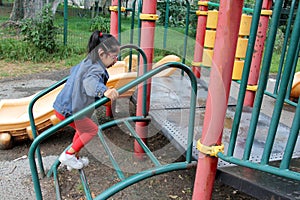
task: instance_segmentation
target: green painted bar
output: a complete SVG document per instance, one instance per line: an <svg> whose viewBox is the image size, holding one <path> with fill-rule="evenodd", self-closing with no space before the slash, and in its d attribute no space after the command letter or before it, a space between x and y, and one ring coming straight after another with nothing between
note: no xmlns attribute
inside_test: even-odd
<svg viewBox="0 0 300 200"><path fill-rule="evenodd" d="M273 12L272 20L270 26L269 34L267 38L266 46L263 61L258 85L258 89L257 89L253 108L252 112L252 116L250 122L247 140L246 141L245 149L243 157L243 160L249 160L250 155L257 126L259 116L261 108L262 102L268 79L265 77L268 77L273 53L274 45L280 17L281 12L283 3L283 0L276 0L276 1Z"/></svg>
<svg viewBox="0 0 300 200"><path fill-rule="evenodd" d="M112 153L110 150L110 149L105 140L103 134L100 129L99 127L98 136L105 150L108 155L111 162L118 176L121 180L124 180L125 179L125 175L123 173Z"/></svg>
<svg viewBox="0 0 300 200"><path fill-rule="evenodd" d="M33 109L34 105L38 99L49 93L51 91L58 87L66 82L67 78L65 78L60 81L54 84L48 88L40 92L35 96L33 98L30 102L28 107L28 111L30 124L32 131L33 138L34 140L37 136L37 132L35 124L35 120L33 114ZM43 175L41 176L45 176L45 171L43 165L43 163L41 153L39 145L36 150L36 153L39 166L40 170L40 173Z"/></svg>
<svg viewBox="0 0 300 200"><path fill-rule="evenodd" d="M182 63L185 64L186 57L187 47L188 34L189 30L189 23L190 19L189 21L190 13L190 4L188 0L186 0L186 5L187 5L186 9L186 13L185 28L184 43L183 54Z"/></svg>
<svg viewBox="0 0 300 200"><path fill-rule="evenodd" d="M208 5L214 7L218 7L219 9L220 4L219 3L209 2L208 1ZM243 11L251 13L253 13L255 9L247 8L245 8L244 6Z"/></svg>
<svg viewBox="0 0 300 200"><path fill-rule="evenodd" d="M95 198L94 200L100 200L107 199L119 191L133 184L150 177L168 172L187 169L196 166L196 162L191 163L181 162L177 162L179 163L174 163L158 167L152 169L146 170L137 174L133 175L129 177L125 180L114 185L106 190Z"/></svg>
<svg viewBox="0 0 300 200"><path fill-rule="evenodd" d="M121 6L121 0L118 0L118 10L117 8L118 12L118 40L121 44L121 20L122 22L121 18L122 12L121 13L121 8L122 4Z"/></svg>
<svg viewBox="0 0 300 200"><path fill-rule="evenodd" d="M292 101L290 101L290 100L285 98L284 102L285 100L285 104L286 102L288 104L296 107L297 105L298 104ZM278 98L276 97L279 95L271 93L267 91L265 91L264 94L274 98Z"/></svg>
<svg viewBox="0 0 300 200"><path fill-rule="evenodd" d="M281 55L280 59L280 63L278 68L278 72L276 77L276 81L274 89L274 94L277 94L278 90L278 89L280 82L282 71L285 58L287 46L288 46L288 42L290 34L292 21L295 7L296 0L293 0L291 4L290 11L289 15L288 22L286 29L284 41Z"/></svg>
<svg viewBox="0 0 300 200"><path fill-rule="evenodd" d="M160 162L158 160L147 146L144 142L138 135L134 129L129 123L128 121L124 121L125 126L126 125L130 132L135 138L139 144L143 149L148 156L151 160L156 166L161 166Z"/></svg>
<svg viewBox="0 0 300 200"><path fill-rule="evenodd" d="M106 103L110 101L107 97L103 97L94 103L90 105L84 109L69 117L54 126L53 126L46 130L35 139L32 143L29 149L28 156L32 178L35 193L38 200L42 199L42 195L38 173L36 165L35 156L35 152L40 143L46 139L54 134L55 132L71 123L75 119L84 115ZM132 81L128 84L118 89L119 94L123 94L123 93L155 75L164 70L171 67L175 67L185 71L189 77L191 81L192 91L197 91L197 82L196 78L193 73L189 67L181 63L174 62L170 62L152 70ZM195 110L195 107L191 108L191 109Z"/></svg>
<svg viewBox="0 0 300 200"><path fill-rule="evenodd" d="M286 60L282 77L281 81L278 95L274 108L273 114L271 120L270 127L268 133L264 150L263 155L261 161L262 164L267 164L269 160L271 152L275 138L282 110L286 93L286 89L288 85L289 81L289 78L292 70L292 66L294 61L294 57L296 56L296 49L297 49L300 38L300 23L295 23L292 33L291 37L291 41L288 50L287 54L289 55ZM300 22L300 8L299 6L297 13L295 21L296 21ZM288 146L285 148L294 148Z"/></svg>
<svg viewBox="0 0 300 200"><path fill-rule="evenodd" d="M297 48L293 62L291 74L289 78L289 84L287 89L287 93L286 94L285 99L289 99L292 87L292 83L294 78L294 74L295 74L298 61L298 56L296 55L299 55L300 47L300 43L299 41Z"/></svg>
<svg viewBox="0 0 300 200"><path fill-rule="evenodd" d="M164 1L166 2L165 17L164 32L163 48L166 48L167 44L166 46L167 38L168 27L169 25L168 26L169 20L169 0Z"/></svg>
<svg viewBox="0 0 300 200"><path fill-rule="evenodd" d="M280 165L280 169L288 169L290 165L290 163L293 153L297 141L298 133L299 135L300 123L300 103L298 103L292 125L288 140L286 146L282 160Z"/></svg>
<svg viewBox="0 0 300 200"><path fill-rule="evenodd" d="M237 165L247 167L261 171L284 177L300 181L300 173L284 169L279 169L279 168L268 165L264 165L256 163L254 163L250 161L245 161L237 158L231 157L229 157L221 153L218 153L218 157L223 160Z"/></svg>
<svg viewBox="0 0 300 200"><path fill-rule="evenodd" d="M231 156L233 155L234 150L237 136L239 128L242 112L248 81L248 77L249 77L252 58L252 57L254 50L254 46L255 44L258 27L262 5L262 1L256 1L255 6L254 12L252 20L251 25L249 40L247 49L246 54L244 67L240 84L240 90L238 95L238 99L237 103L236 110L233 121L232 130L228 149L227 154Z"/></svg>
<svg viewBox="0 0 300 200"><path fill-rule="evenodd" d="M63 40L64 45L67 45L68 27L68 0L64 0L64 42Z"/></svg>
<svg viewBox="0 0 300 200"><path fill-rule="evenodd" d="M86 196L87 199L91 199L91 200L93 199L91 194L90 189L88 185L88 183L83 169L78 170L79 172L81 181L85 192Z"/></svg>
<svg viewBox="0 0 300 200"><path fill-rule="evenodd" d="M141 22L142 24L140 17L138 17L138 46L140 46L141 40ZM141 12L142 14L142 0L138 0L138 16L139 16Z"/></svg>

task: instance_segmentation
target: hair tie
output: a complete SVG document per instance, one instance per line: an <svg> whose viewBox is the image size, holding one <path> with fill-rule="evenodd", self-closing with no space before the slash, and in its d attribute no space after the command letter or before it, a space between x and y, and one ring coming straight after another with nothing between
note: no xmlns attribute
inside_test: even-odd
<svg viewBox="0 0 300 200"><path fill-rule="evenodd" d="M102 37L103 35L103 33L101 32L99 32L99 36Z"/></svg>

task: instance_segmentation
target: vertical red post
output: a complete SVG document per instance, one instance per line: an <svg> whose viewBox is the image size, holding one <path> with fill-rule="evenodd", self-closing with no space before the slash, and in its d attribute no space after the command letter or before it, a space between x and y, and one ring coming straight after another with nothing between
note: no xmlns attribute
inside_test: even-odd
<svg viewBox="0 0 300 200"><path fill-rule="evenodd" d="M147 66L147 71L152 70L152 64L154 52L154 46L155 24L155 18L152 19L153 16L156 16L156 12L157 0L148 0L143 2L143 6L142 11L143 19L141 29L141 43L140 48L143 49L146 55L148 63ZM146 142L148 131L148 127L146 122L136 122L136 130L137 134L141 137L144 142ZM143 102L143 88L142 84L138 88L137 103L136 116L143 116L142 108ZM147 96L145 100L146 102L146 111L149 111L150 102L151 84L151 80L147 80ZM134 150L135 154L138 158L142 158L144 151L136 140L134 143ZM144 70L143 67L144 63L142 57L140 61L139 75L142 75Z"/></svg>
<svg viewBox="0 0 300 200"><path fill-rule="evenodd" d="M197 78L200 78L201 72L200 63L202 62L203 56L203 51L205 36L206 26L207 18L208 4L207 6L208 1L204 0L199 0L198 5L199 5L198 18L196 33L196 39L194 51L194 60L192 64L193 65L193 69L192 67L194 73Z"/></svg>
<svg viewBox="0 0 300 200"><path fill-rule="evenodd" d="M111 10L110 17L111 21L110 26L110 35L111 33L114 37L118 38L118 12L113 10ZM106 116L112 117L113 115L112 111L112 107L110 106L106 106ZM112 0L111 2L111 6L118 6L118 0Z"/></svg>
<svg viewBox="0 0 300 200"><path fill-rule="evenodd" d="M248 81L248 85L253 86L253 85L257 85L259 76L260 69L263 53L264 48L264 44L266 39L267 30L268 30L269 15L264 15L263 13L260 17L259 26L257 32L256 40L253 54L252 59ZM253 104L255 96L255 91L251 91L247 90L246 93L244 102L244 106L248 106L253 107ZM272 0L263 0L262 10L267 10L271 10L270 9L272 5Z"/></svg>
<svg viewBox="0 0 300 200"><path fill-rule="evenodd" d="M111 34L117 38L118 38L118 12L116 11L111 10L110 17L111 21L110 26L110 34ZM112 8L114 6L118 6L118 0L112 0L111 3Z"/></svg>
<svg viewBox="0 0 300 200"><path fill-rule="evenodd" d="M232 74L239 30L243 4L243 0L221 0L220 3L214 53L212 61L212 65L208 90L208 95L206 105L206 110L205 114L201 140L200 141L203 145L208 146L220 145L222 136L223 129L231 83ZM193 194L193 200L204 200L211 199L214 182L217 168L218 158L209 156L204 153L199 152L197 168Z"/></svg>

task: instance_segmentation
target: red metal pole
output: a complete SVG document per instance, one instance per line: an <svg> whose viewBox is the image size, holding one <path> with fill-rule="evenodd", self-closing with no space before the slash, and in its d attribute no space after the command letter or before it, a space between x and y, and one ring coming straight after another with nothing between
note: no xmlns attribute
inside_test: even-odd
<svg viewBox="0 0 300 200"><path fill-rule="evenodd" d="M201 0L197 3L199 4L198 18L196 34L196 40L194 52L194 60L192 64L193 65L193 69L192 67L194 73L197 78L200 78L201 72L200 63L202 62L203 56L203 50L205 38L205 35L207 18L208 4L207 6L208 1L206 0Z"/></svg>
<svg viewBox="0 0 300 200"><path fill-rule="evenodd" d="M206 146L220 145L222 136L223 129L231 83L232 74L239 30L243 4L243 0L221 0L220 3L214 53L212 61L212 68L210 74L210 79L208 91L208 96L206 104L206 109L202 134L201 143ZM217 168L218 158L209 156L201 152L199 152L197 168L193 194L193 200L206 199L204 200L211 199L214 182Z"/></svg>
<svg viewBox="0 0 300 200"><path fill-rule="evenodd" d="M143 2L143 7L141 16L143 16L141 31L141 43L140 48L142 48L146 55L148 63L147 67L147 71L152 70L152 63L154 52L154 46L155 24L155 19L151 17L156 16L156 12L157 0L148 0ZM148 131L147 122L136 122L136 130L137 134L141 137L144 142L146 142ZM143 102L143 88L142 84L138 86L137 103L136 116L142 116L143 114L142 108ZM134 150L135 154L138 158L142 158L145 152L136 140L134 143ZM147 80L147 96L145 100L146 102L146 110L148 113L150 104L151 80ZM143 60L141 57L140 62L139 75L143 75Z"/></svg>
<svg viewBox="0 0 300 200"><path fill-rule="evenodd" d="M110 16L111 21L110 26L110 34L111 34L117 38L118 38L118 12L116 11L111 11ZM118 0L112 0L111 2L111 6L118 6Z"/></svg>
<svg viewBox="0 0 300 200"><path fill-rule="evenodd" d="M111 10L110 17L111 21L110 26L110 34L111 34L117 38L118 38L118 12L113 10ZM113 115L112 111L112 107L110 106L106 106L106 116L112 117ZM111 2L111 6L118 6L118 0L112 0Z"/></svg>
<svg viewBox="0 0 300 200"><path fill-rule="evenodd" d="M268 30L269 15L261 15L260 18L259 25L256 38L254 53L253 53L249 76L248 81L248 85L253 86L253 85L257 85L259 76L260 68L263 54L265 39L266 41L267 28ZM251 91L247 90L246 93L244 102L244 106L248 106L253 107L253 104L255 96L255 91ZM267 10L271 10L270 9L272 5L272 0L263 0L262 10Z"/></svg>

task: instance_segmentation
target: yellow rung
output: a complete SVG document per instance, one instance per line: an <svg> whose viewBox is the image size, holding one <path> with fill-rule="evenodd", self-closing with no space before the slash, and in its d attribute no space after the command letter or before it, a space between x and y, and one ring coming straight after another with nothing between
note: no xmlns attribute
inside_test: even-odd
<svg viewBox="0 0 300 200"><path fill-rule="evenodd" d="M196 13L197 16L204 15L208 15L208 12L207 11L203 11L197 10Z"/></svg>
<svg viewBox="0 0 300 200"><path fill-rule="evenodd" d="M256 92L258 88L258 85L247 85L247 90Z"/></svg>
<svg viewBox="0 0 300 200"><path fill-rule="evenodd" d="M200 152L205 154L208 155L212 156L217 157L217 155L219 152L224 153L224 144L222 144L218 146L206 146L202 144L201 143L199 139L197 142L197 148Z"/></svg>
<svg viewBox="0 0 300 200"><path fill-rule="evenodd" d="M140 19L143 20L148 20L153 21L158 20L159 16L156 14L145 14L141 13L140 15Z"/></svg>
<svg viewBox="0 0 300 200"><path fill-rule="evenodd" d="M208 6L209 1L198 1L198 6Z"/></svg>
<svg viewBox="0 0 300 200"><path fill-rule="evenodd" d="M118 6L109 6L109 10L111 11L118 12ZM126 10L126 8L125 7L121 7L121 12L125 12Z"/></svg>
<svg viewBox="0 0 300 200"><path fill-rule="evenodd" d="M193 61L192 64L192 66L197 67L201 67L202 62L197 62Z"/></svg>
<svg viewBox="0 0 300 200"><path fill-rule="evenodd" d="M261 10L261 15L266 15L271 16L272 14L272 10Z"/></svg>

